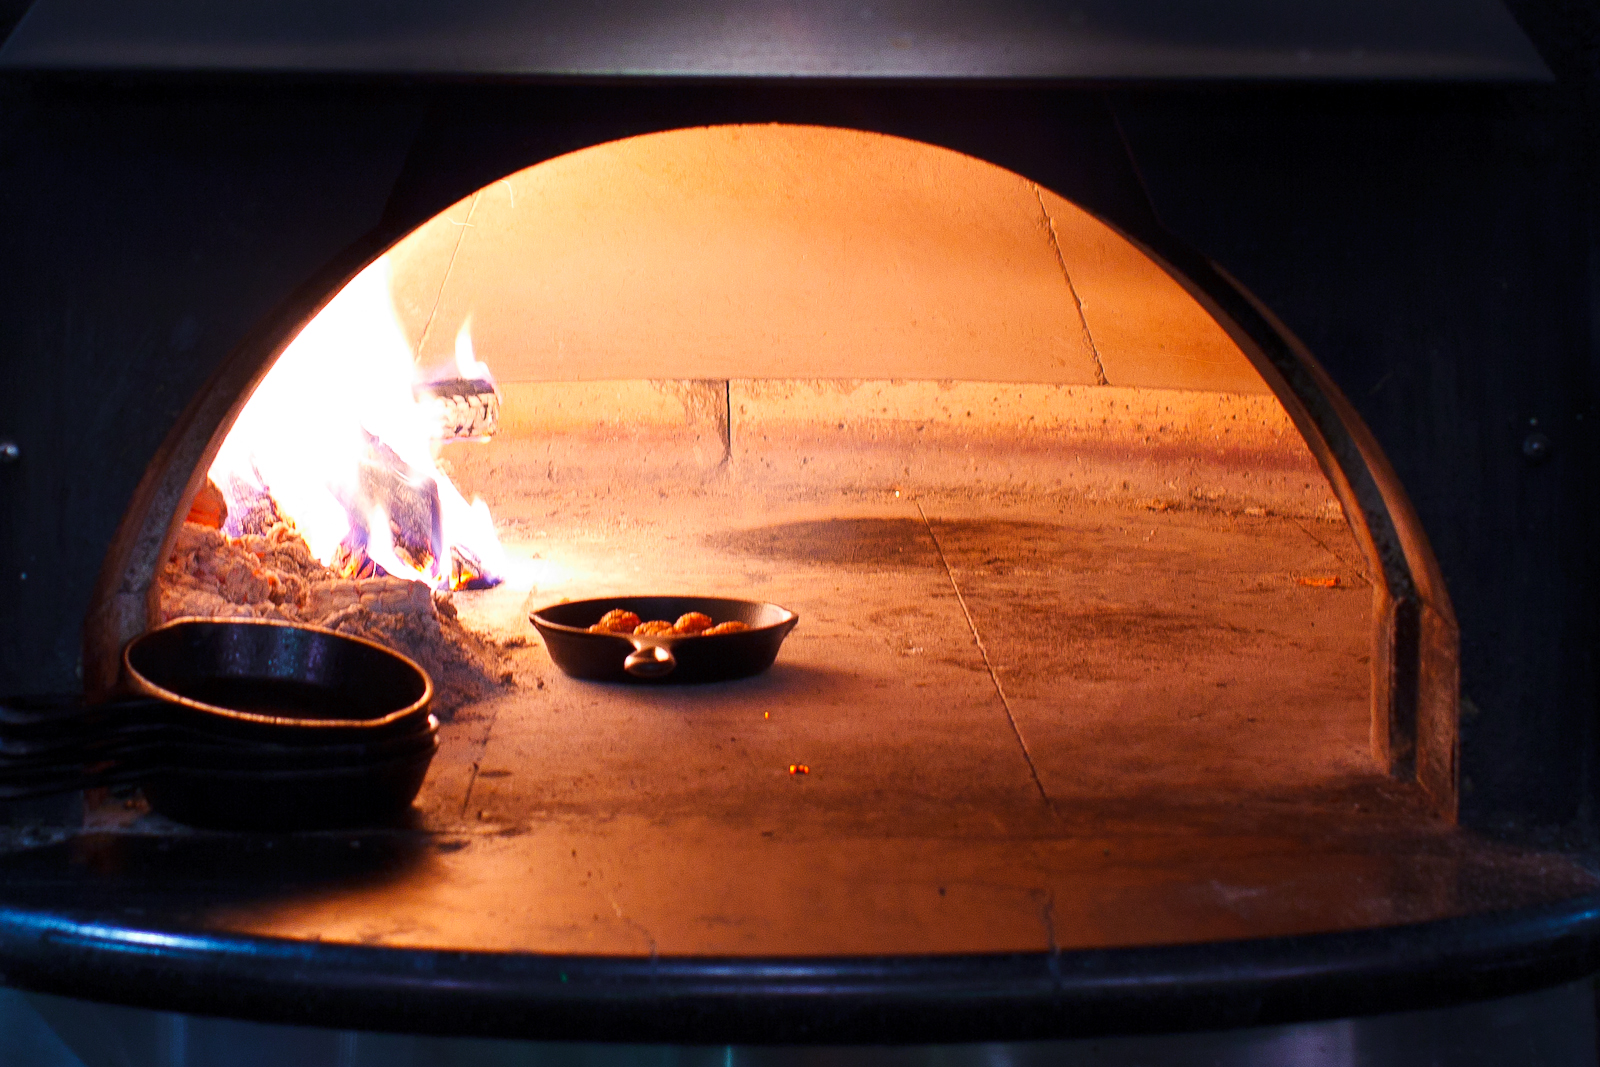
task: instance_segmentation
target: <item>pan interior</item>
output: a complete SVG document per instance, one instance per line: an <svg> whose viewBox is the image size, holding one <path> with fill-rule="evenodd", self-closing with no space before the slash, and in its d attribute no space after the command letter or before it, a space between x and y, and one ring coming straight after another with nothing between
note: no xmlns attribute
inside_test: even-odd
<svg viewBox="0 0 1600 1067"><path fill-rule="evenodd" d="M284 718L356 722L380 719L410 707L425 696L426 680L417 668L399 656L363 642L303 627L193 620L155 630L135 641L128 649L128 666L149 683L183 698L226 710Z"/></svg>

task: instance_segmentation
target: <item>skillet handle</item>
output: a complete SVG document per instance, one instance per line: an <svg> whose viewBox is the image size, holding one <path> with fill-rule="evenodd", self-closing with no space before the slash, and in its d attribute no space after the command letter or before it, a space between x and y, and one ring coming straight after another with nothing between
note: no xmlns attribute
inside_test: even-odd
<svg viewBox="0 0 1600 1067"><path fill-rule="evenodd" d="M650 679L664 677L672 672L676 666L676 660L671 650L665 646L640 645L624 660L624 670L635 677Z"/></svg>
<svg viewBox="0 0 1600 1067"><path fill-rule="evenodd" d="M172 706L158 699L139 697L127 697L95 705L86 705L77 697L44 697L26 698L0 697L0 731L21 731L38 732L59 730L70 733L75 732L87 725L99 726L109 720L118 726L157 716Z"/></svg>

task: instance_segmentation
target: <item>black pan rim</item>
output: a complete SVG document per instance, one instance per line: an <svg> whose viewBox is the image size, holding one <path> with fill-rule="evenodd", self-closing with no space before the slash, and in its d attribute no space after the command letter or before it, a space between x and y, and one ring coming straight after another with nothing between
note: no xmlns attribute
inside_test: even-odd
<svg viewBox="0 0 1600 1067"><path fill-rule="evenodd" d="M557 602L529 612L529 621L539 628L548 628L558 632L601 639L614 639L631 643L631 635L593 632L588 629L557 623L545 617L544 612L560 607L607 604L620 601L646 599L712 601L756 607L773 608L784 613L786 617L774 623L748 629L737 633L764 633L797 623L799 616L793 610L772 602L729 597L688 594L623 594L611 596ZM652 635L652 643L669 644L704 637L700 634ZM711 639L737 636L736 634L711 635Z"/></svg>
<svg viewBox="0 0 1600 1067"><path fill-rule="evenodd" d="M121 659L127 681L139 694L232 720L270 726L308 730L331 729L374 729L392 724L424 711L431 706L435 693L433 679L419 664L404 654L369 639L307 624L272 619L212 618L189 617L174 620L151 629L129 641L123 650ZM304 631L366 646L396 660L416 673L423 680L423 692L409 705L378 718L362 720L312 719L266 715L232 709L195 700L158 685L132 665L131 655L136 645L154 635L195 625L216 626L259 626Z"/></svg>

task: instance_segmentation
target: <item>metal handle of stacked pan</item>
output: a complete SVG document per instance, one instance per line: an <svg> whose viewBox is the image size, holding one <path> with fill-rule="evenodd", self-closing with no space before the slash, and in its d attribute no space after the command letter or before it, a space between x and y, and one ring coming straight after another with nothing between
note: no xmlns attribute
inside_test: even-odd
<svg viewBox="0 0 1600 1067"><path fill-rule="evenodd" d="M128 764L118 762L98 765L40 766L24 769L10 768L0 772L0 800L11 801L79 791L92 788L134 784L159 769L160 765Z"/></svg>
<svg viewBox="0 0 1600 1067"><path fill-rule="evenodd" d="M20 800L57 793L70 793L99 786L130 785L166 766L166 745L145 745L126 749L111 758L81 757L69 759L35 759L0 763L0 800Z"/></svg>
<svg viewBox="0 0 1600 1067"><path fill-rule="evenodd" d="M0 699L0 760L56 753L64 754L74 748L86 746L115 746L171 729L173 721L172 709L166 702L154 699L131 699L96 705L85 705L71 697L54 698L18 698Z"/></svg>
<svg viewBox="0 0 1600 1067"><path fill-rule="evenodd" d="M130 782L154 769L164 757L167 726L163 721L164 703L145 699L87 707L70 698L30 698L0 701L0 799L18 799Z"/></svg>

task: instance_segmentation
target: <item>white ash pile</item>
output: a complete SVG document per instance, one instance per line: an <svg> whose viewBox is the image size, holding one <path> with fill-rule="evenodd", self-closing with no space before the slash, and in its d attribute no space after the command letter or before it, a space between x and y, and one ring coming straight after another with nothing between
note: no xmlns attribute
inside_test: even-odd
<svg viewBox="0 0 1600 1067"><path fill-rule="evenodd" d="M180 530L173 554L159 577L161 623L181 618L264 618L303 623L367 638L395 649L417 661L435 679L437 710L446 714L465 703L488 696L503 675L494 652L459 623L449 594L432 592L424 583L390 577L344 578L314 559L302 537L288 524L278 521L264 534L247 534L236 539L208 524L185 522Z"/></svg>

